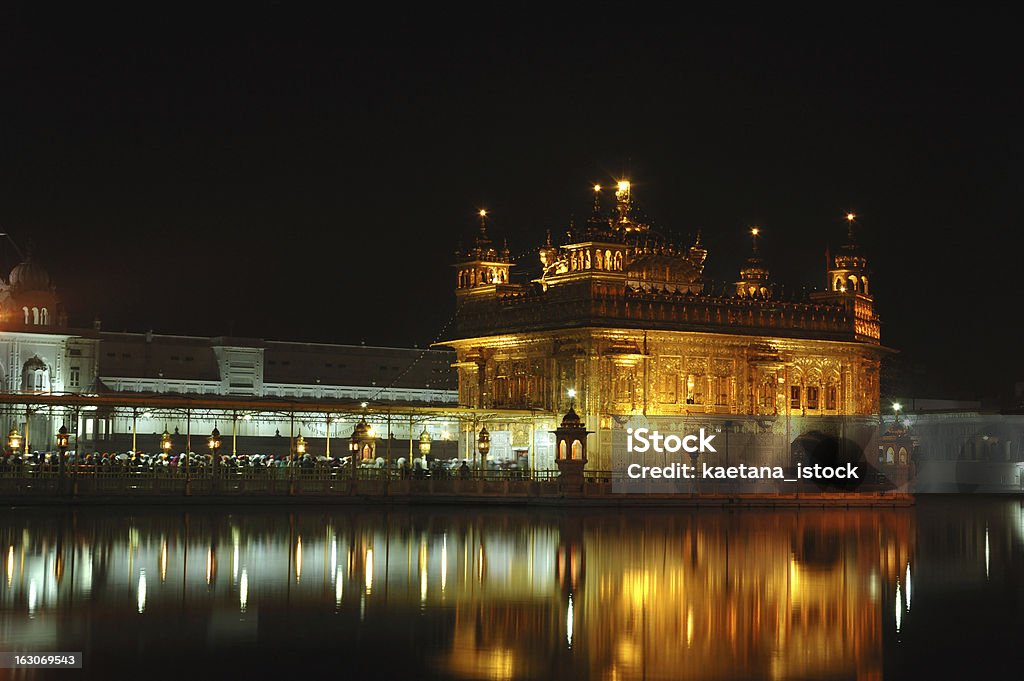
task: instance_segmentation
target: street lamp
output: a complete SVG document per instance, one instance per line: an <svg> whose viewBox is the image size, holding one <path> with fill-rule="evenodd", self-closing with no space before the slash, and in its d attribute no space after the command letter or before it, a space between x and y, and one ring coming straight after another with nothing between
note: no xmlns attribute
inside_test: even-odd
<svg viewBox="0 0 1024 681"><path fill-rule="evenodd" d="M14 454L17 454L17 450L21 447L21 436L16 427L13 427L10 431L8 437L8 446Z"/></svg>
<svg viewBox="0 0 1024 681"><path fill-rule="evenodd" d="M424 468L427 468L427 458L431 448L431 436L425 426L419 437L419 451L422 457Z"/></svg>
<svg viewBox="0 0 1024 681"><path fill-rule="evenodd" d="M352 455L351 459L353 480L355 479L357 470L358 462L363 458L362 454L365 448L369 448L370 455L372 458L374 448L373 444L375 436L373 429L363 418L355 425L351 435L349 447Z"/></svg>
<svg viewBox="0 0 1024 681"><path fill-rule="evenodd" d="M300 433L296 440L295 447L296 453L300 456L306 455L307 447L306 442L300 431Z"/></svg>
<svg viewBox="0 0 1024 681"><path fill-rule="evenodd" d="M899 422L900 411L902 410L902 405L897 402L892 403L892 407L895 417L896 422Z"/></svg>
<svg viewBox="0 0 1024 681"><path fill-rule="evenodd" d="M160 447L165 455L169 455L171 449L173 445L171 435L167 430L165 425L165 430L161 437L160 443Z"/></svg>
<svg viewBox="0 0 1024 681"><path fill-rule="evenodd" d="M211 453L212 463L212 470L214 478L214 484L217 485L216 480L218 469L218 451L221 445L221 438L219 429L215 426L208 441L208 445Z"/></svg>
<svg viewBox="0 0 1024 681"><path fill-rule="evenodd" d="M208 445L212 453L215 454L221 445L221 438L219 429L215 426L208 441Z"/></svg>
<svg viewBox="0 0 1024 681"><path fill-rule="evenodd" d="M490 450L490 433L484 425L480 431L477 444L479 453L481 454L481 464L485 464L487 455Z"/></svg>
<svg viewBox="0 0 1024 681"><path fill-rule="evenodd" d="M58 468L60 485L63 486L63 481L65 473L65 454L68 448L69 438L68 429L62 424L57 433L56 441L59 454L59 464Z"/></svg>

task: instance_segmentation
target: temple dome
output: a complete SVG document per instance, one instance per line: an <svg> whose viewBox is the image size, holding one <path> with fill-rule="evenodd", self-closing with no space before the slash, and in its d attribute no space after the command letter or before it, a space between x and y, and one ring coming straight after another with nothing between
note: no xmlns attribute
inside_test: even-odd
<svg viewBox="0 0 1024 681"><path fill-rule="evenodd" d="M14 267L10 274L9 283L12 288L23 290L48 290L50 285L49 275L44 268L29 257L23 262Z"/></svg>

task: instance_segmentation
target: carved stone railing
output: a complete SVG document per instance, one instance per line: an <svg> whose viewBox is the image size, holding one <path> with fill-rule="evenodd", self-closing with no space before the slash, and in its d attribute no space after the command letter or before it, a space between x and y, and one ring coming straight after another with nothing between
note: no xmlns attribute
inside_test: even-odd
<svg viewBox="0 0 1024 681"><path fill-rule="evenodd" d="M457 326L459 335L466 336L588 326L651 328L849 341L859 340L852 314L841 306L812 302L753 299L630 289L616 291L608 286L568 286L561 290L519 292L467 305L459 312Z"/></svg>

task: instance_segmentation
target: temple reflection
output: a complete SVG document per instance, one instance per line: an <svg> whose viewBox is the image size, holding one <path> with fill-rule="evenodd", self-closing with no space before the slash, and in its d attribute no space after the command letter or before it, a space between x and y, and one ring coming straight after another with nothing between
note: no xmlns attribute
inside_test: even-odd
<svg viewBox="0 0 1024 681"><path fill-rule="evenodd" d="M423 617L429 632L426 659L440 675L455 678L515 678L684 679L845 677L882 678L883 637L906 626L916 581L913 510L683 511L625 514L610 512L479 512L424 510L366 513L306 510L291 514L264 510L249 512L154 511L120 518L84 511L59 515L16 511L0 523L5 580L0 592L0 617L7 647L52 650L105 645L100 630L114 625L134 643L161 636L170 621L211 645L256 645L281 630L276 618L317 618L319 635L349 642L394 634L408 617Z"/></svg>

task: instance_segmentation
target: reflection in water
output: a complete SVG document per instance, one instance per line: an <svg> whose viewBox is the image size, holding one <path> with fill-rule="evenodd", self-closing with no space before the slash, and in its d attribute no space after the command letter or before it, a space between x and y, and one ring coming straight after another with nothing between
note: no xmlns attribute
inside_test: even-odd
<svg viewBox="0 0 1024 681"><path fill-rule="evenodd" d="M159 655L172 628L177 647L215 657L239 654L273 664L274 653L305 645L328 647L357 670L385 669L412 675L425 668L444 679L578 678L582 679L883 678L888 647L902 645L918 623L910 615L912 603L928 608L927 585L950 580L996 581L1001 561L1024 544L1020 511L991 505L977 514L949 513L956 522L920 527L919 509L869 510L597 512L425 510L355 513L346 509L153 511L123 516L90 510L59 514L11 510L0 524L6 582L0 590L0 614L6 650L83 650L92 661Z"/></svg>

